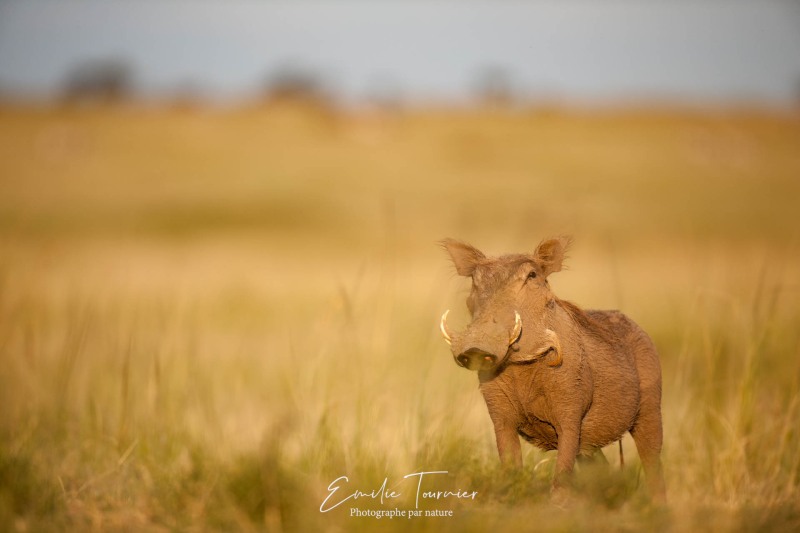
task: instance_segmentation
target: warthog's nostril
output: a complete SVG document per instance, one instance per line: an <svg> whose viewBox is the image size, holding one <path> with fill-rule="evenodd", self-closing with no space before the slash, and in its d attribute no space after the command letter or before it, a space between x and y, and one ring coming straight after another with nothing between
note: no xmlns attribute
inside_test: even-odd
<svg viewBox="0 0 800 533"><path fill-rule="evenodd" d="M465 351L458 356L457 357L457 361L466 368L474 370L482 367L493 366L497 361L497 357L494 355L477 348L472 348Z"/></svg>

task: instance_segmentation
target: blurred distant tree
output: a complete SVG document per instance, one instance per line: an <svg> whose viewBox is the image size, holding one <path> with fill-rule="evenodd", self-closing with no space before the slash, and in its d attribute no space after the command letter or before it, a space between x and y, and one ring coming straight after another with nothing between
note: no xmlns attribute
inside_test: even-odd
<svg viewBox="0 0 800 533"><path fill-rule="evenodd" d="M799 107L800 109L800 76L798 76L797 81L795 87L795 92L794 96L795 100L795 106Z"/></svg>
<svg viewBox="0 0 800 533"><path fill-rule="evenodd" d="M514 102L515 98L511 77L508 71L503 66L487 66L480 70L476 78L475 87L475 95L480 103L495 106L505 106L510 105Z"/></svg>
<svg viewBox="0 0 800 533"><path fill-rule="evenodd" d="M394 111L399 110L402 106L402 92L400 83L394 78L386 74L377 76L370 80L365 95L365 101L371 107L386 111Z"/></svg>
<svg viewBox="0 0 800 533"><path fill-rule="evenodd" d="M192 79L186 79L176 85L170 100L170 105L171 109L189 111L199 109L203 103L203 93L201 84Z"/></svg>
<svg viewBox="0 0 800 533"><path fill-rule="evenodd" d="M101 60L89 60L78 64L68 73L63 88L63 99L68 102L91 102L104 103L120 101L129 98L132 92L132 70L128 63L120 59L103 59Z"/></svg>
<svg viewBox="0 0 800 533"><path fill-rule="evenodd" d="M280 67L269 75L265 84L264 97L267 101L276 102L274 101L285 102L289 101L316 104L325 104L329 103L330 98L326 91L320 76L307 70L296 67Z"/></svg>

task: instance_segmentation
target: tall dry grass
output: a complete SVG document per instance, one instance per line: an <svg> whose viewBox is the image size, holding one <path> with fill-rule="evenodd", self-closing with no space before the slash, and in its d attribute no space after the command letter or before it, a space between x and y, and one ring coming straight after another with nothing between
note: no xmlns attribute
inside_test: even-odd
<svg viewBox="0 0 800 533"><path fill-rule="evenodd" d="M0 518L3 530L326 530L399 529L481 531L489 528L563 530L789 530L800 526L800 458L798 226L794 209L800 186L800 123L797 118L763 114L635 111L477 110L342 114L289 106L230 110L83 109L0 111ZM492 253L530 249L548 234L568 232L577 237L568 271L552 276L554 291L586 307L620 307L649 331L660 349L664 371L665 463L669 494L666 510L647 505L632 439L625 438L626 467L619 471L615 449L605 450L613 469L577 475L575 505L563 511L547 503L554 456L526 446L524 472L503 473L496 465L492 428L472 374L455 367L436 329L439 312L452 307L454 326L466 323L465 282L455 276L435 242L445 236L461 237ZM349 517L349 504L323 514L318 510L332 480L346 474L354 487L371 489L421 470L449 470L441 486L479 491L477 499L426 505L454 509L454 517L405 520ZM381 508L377 503L358 499L357 507Z"/></svg>

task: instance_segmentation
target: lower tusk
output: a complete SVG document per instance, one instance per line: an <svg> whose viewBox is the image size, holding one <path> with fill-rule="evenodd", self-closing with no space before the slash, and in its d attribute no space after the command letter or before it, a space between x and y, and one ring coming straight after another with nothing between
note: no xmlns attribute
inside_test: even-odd
<svg viewBox="0 0 800 533"><path fill-rule="evenodd" d="M552 348L555 352L556 357L552 361L548 363L548 366L555 367L560 366L563 361L562 349L561 348L560 341L557 334L553 331L549 329L545 329L545 333L549 339L552 344Z"/></svg>
<svg viewBox="0 0 800 533"><path fill-rule="evenodd" d="M452 344L452 338L448 330L446 320L449 313L449 309L443 313L440 322L440 330L446 342L450 345Z"/></svg>
<svg viewBox="0 0 800 533"><path fill-rule="evenodd" d="M522 321L519 313L515 310L515 322L513 331L511 337L509 341L509 346L515 343L519 338L521 334L522 326Z"/></svg>
<svg viewBox="0 0 800 533"><path fill-rule="evenodd" d="M548 364L548 366L555 367L560 366L563 361L562 351L559 338L555 332L549 329L545 329L545 335L547 338L547 342L538 349L534 351L532 355L523 355L519 357L518 362L531 362L543 358L553 352L554 352L555 356Z"/></svg>

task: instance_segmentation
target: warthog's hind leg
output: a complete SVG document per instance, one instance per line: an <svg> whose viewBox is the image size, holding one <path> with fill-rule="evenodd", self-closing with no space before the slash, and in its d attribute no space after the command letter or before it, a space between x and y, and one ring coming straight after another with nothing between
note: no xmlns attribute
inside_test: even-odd
<svg viewBox="0 0 800 533"><path fill-rule="evenodd" d="M648 488L652 498L658 502L664 502L666 495L661 461L662 435L662 424L660 406L656 401L643 401L639 415L633 427L630 432L635 442L644 471Z"/></svg>

